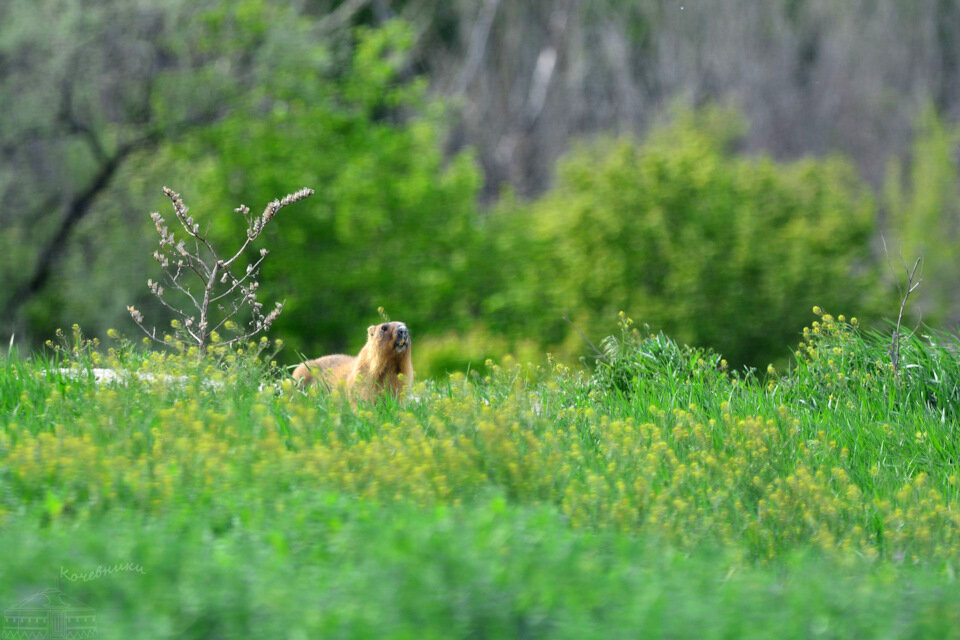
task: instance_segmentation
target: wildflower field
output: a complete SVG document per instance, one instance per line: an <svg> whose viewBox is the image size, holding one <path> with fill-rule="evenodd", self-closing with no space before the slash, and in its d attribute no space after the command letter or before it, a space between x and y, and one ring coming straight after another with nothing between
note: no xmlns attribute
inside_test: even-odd
<svg viewBox="0 0 960 640"><path fill-rule="evenodd" d="M53 585L96 610L102 638L501 638L743 638L960 637L960 492L957 427L960 410L960 369L956 337L918 332L903 339L898 367L891 364L889 334L858 329L857 321L818 310L784 370L730 371L722 357L636 328L622 317L620 334L602 342L603 359L582 370L556 363L488 362L484 369L415 384L411 400L354 406L337 394L303 393L269 360L274 344L250 344L236 352L164 354L144 351L120 339L107 348L68 335L63 347L27 358L9 354L0 370L0 608ZM97 385L92 366L146 374ZM129 562L142 569L76 578Z"/></svg>

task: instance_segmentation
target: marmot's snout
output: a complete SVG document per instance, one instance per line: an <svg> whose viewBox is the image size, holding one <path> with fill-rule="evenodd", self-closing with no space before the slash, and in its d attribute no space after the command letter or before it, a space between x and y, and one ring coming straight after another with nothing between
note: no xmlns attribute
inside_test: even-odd
<svg viewBox="0 0 960 640"><path fill-rule="evenodd" d="M396 329L394 347L396 351L401 352L405 350L409 346L410 340L409 332L406 326L402 324L399 324Z"/></svg>

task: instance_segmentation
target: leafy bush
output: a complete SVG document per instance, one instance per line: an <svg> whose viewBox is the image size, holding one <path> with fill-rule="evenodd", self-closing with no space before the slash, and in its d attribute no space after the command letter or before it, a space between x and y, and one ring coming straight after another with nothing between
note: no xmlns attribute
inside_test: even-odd
<svg viewBox="0 0 960 640"><path fill-rule="evenodd" d="M726 111L710 109L680 114L670 126L653 131L642 144L628 139L601 141L576 150L562 163L555 189L530 207L507 207L495 223L502 263L507 264L503 291L487 298L485 310L503 326L519 326L549 344L571 339L562 315L569 314L588 335L609 334L609 320L620 310L687 343L715 348L735 363L761 365L784 356L783 348L804 324L803 312L816 302L847 308L866 308L875 279L868 265L868 242L874 229L875 209L870 193L849 164L837 158L780 164L767 157L736 155L732 150L740 122Z"/></svg>

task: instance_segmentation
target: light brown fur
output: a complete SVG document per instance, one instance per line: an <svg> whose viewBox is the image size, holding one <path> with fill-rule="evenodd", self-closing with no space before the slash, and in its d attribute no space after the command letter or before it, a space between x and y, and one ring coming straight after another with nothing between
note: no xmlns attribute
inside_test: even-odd
<svg viewBox="0 0 960 640"><path fill-rule="evenodd" d="M329 387L344 386L351 399L372 401L378 393L385 392L397 397L413 382L414 372L412 365L410 334L403 322L390 322L368 327L366 344L356 357L340 354L328 355L302 363L293 371L293 377L306 385L321 381Z"/></svg>

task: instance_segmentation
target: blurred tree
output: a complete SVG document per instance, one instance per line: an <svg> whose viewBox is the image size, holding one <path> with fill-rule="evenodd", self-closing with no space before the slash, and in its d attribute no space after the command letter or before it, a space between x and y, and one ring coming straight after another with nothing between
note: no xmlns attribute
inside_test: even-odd
<svg viewBox="0 0 960 640"><path fill-rule="evenodd" d="M365 339L365 327L378 321L375 309L382 305L394 318L406 321L415 333L465 327L476 304L469 293L475 288L471 281L486 278L485 270L472 270L477 243L476 208L479 175L470 156L463 153L445 162L439 141L442 107L426 98L424 81L402 78L412 34L402 22L387 22L379 30L359 30L352 56L331 60L321 48L271 53L274 72L255 90L245 95L233 114L174 145L175 154L196 171L184 193L199 211L224 212L243 202L255 205L294 185L309 185L318 191L307 206L266 233L264 244L274 251L263 272L263 289L271 296L286 299L286 307L273 332L294 348L309 353L356 347ZM231 238L242 232L243 220L238 216L219 216L213 232Z"/></svg>
<svg viewBox="0 0 960 640"><path fill-rule="evenodd" d="M99 288L126 288L128 281L116 262L102 266L112 271L91 275L76 273L49 283L65 258L81 270L99 261L104 254L123 255L124 234L132 233L131 214L139 221L142 211L116 211L136 181L154 179L157 150L187 133L216 122L235 110L237 101L275 72L269 56L292 34L306 35L296 13L282 4L258 0L230 2L171 0L11 0L0 5L0 202L0 282L0 322L8 328L45 332L58 307ZM45 295L24 316L23 307L43 291ZM99 212L96 224L86 224L87 217ZM140 175L135 179L128 170L134 166ZM112 205L102 198L110 190Z"/></svg>
<svg viewBox="0 0 960 640"><path fill-rule="evenodd" d="M960 191L957 186L958 172L957 152L960 141L960 127L946 123L931 105L919 118L908 170L904 170L903 163L896 159L891 160L885 187L885 196L888 215L886 226L888 230L887 257L891 270L887 277L903 281L903 270L919 256L923 261L923 283L912 298L907 311L933 325L954 324L960 321L960 302L956 294L960 279L960 269L957 262L957 244L960 240Z"/></svg>
<svg viewBox="0 0 960 640"><path fill-rule="evenodd" d="M960 2L956 0L854 0L846 3L832 0L698 0L694 2L664 2L660 0L529 0L518 2L486 0L311 0L310 6L321 13L335 11L354 24L377 24L391 15L412 23L416 36L411 58L440 94L457 99L458 117L449 148L475 147L486 176L485 195L492 200L506 184L523 196L536 196L548 188L556 159L568 150L572 140L597 133L642 134L677 96L692 107L715 101L737 106L752 124L742 141L745 147L783 158L839 152L852 158L871 184L880 185L888 156L908 149L913 119L928 101L935 100L941 112L952 119L960 118Z"/></svg>

